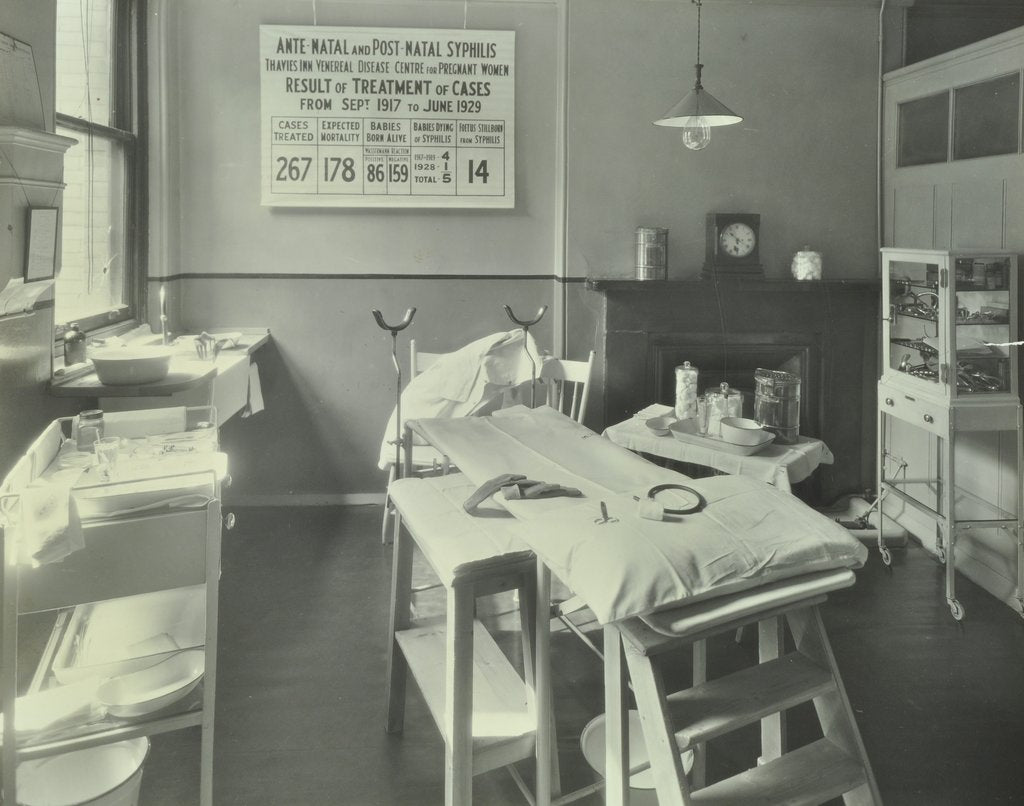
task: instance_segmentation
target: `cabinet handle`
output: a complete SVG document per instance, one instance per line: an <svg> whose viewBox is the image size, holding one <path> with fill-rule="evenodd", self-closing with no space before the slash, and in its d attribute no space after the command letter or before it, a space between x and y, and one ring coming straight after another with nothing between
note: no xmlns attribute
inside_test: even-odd
<svg viewBox="0 0 1024 806"><path fill-rule="evenodd" d="M890 397L886 397L885 400L886 405L891 406L895 405L894 404L894 400Z"/></svg>
<svg viewBox="0 0 1024 806"><path fill-rule="evenodd" d="M223 520L225 530L230 530L234 528L236 521L236 517L234 513L228 513Z"/></svg>
<svg viewBox="0 0 1024 806"><path fill-rule="evenodd" d="M928 414L924 414L923 417L924 421L929 424L934 423L934 419L932 415Z"/></svg>

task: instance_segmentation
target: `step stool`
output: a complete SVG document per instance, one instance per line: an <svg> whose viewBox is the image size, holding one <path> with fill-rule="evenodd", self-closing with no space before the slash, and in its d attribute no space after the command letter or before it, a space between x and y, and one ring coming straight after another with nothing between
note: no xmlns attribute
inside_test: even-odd
<svg viewBox="0 0 1024 806"><path fill-rule="evenodd" d="M407 671L411 672L445 741L445 803L450 806L472 803L472 776L506 766L525 793L526 787L512 763L535 756L537 725L533 679L537 563L532 552L510 532L517 521L491 502L480 505L477 516L466 513L461 504L476 488L461 473L429 478L403 478L392 483L390 497L397 515L395 532L390 615L390 640L387 661L387 732L394 733L403 730ZM522 678L474 614L477 597L507 591L518 591L524 671ZM413 540L447 592L445 621L410 624ZM557 764L551 778L557 782Z"/></svg>
<svg viewBox="0 0 1024 806"><path fill-rule="evenodd" d="M771 804L818 804L841 795L847 805L882 803L818 610L828 592L853 585L853 571L842 569L811 574L639 618L632 618L604 627L606 703L607 804L628 803L628 773L626 763L624 658L640 716L659 802L663 806L707 805L748 806ZM712 739L761 720L762 754L757 767L705 787L705 743ZM759 624L759 664L711 681L706 680L706 639L757 622ZM792 752L785 749L785 709L813 700L824 737ZM665 666L673 659L672 650L693 645L693 686L680 692L666 693ZM683 771L679 753L693 748L696 761L689 781ZM788 624L795 649L783 655L783 622Z"/></svg>

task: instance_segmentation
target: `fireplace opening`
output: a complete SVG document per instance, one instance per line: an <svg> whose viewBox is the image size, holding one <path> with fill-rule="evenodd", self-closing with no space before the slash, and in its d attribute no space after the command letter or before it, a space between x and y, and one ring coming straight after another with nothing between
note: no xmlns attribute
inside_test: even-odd
<svg viewBox="0 0 1024 806"><path fill-rule="evenodd" d="M823 404L821 377L820 338L809 342L808 334L766 333L729 334L724 340L722 334L663 333L652 334L649 343L648 365L650 369L648 393L651 398L667 405L673 405L675 398L675 367L688 361L699 370L698 388L701 393L718 387L723 381L743 393L743 416L754 417L754 373L759 368L779 370L799 376L801 384L800 434L818 438Z"/></svg>

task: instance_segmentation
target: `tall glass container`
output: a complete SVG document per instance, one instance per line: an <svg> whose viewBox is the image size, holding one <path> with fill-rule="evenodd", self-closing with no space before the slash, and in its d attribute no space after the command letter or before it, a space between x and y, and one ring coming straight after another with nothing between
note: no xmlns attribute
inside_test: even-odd
<svg viewBox="0 0 1024 806"><path fill-rule="evenodd" d="M698 378L699 372L697 368L691 365L689 361L685 361L682 365L675 367L675 415L678 420L687 419L697 416Z"/></svg>

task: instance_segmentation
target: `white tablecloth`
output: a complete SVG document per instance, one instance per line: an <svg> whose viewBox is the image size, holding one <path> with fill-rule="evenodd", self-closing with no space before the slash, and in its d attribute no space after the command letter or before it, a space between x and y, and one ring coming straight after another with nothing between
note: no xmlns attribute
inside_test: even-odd
<svg viewBox="0 0 1024 806"><path fill-rule="evenodd" d="M834 458L827 446L820 440L803 436L793 445L771 444L754 455L742 456L709 447L683 442L671 436L657 436L646 427L645 419L672 414L672 407L653 403L629 420L610 426L603 434L614 443L631 450L668 459L710 467L731 475L746 475L771 484L780 489L790 491L791 485L808 478L820 464L833 464Z"/></svg>

